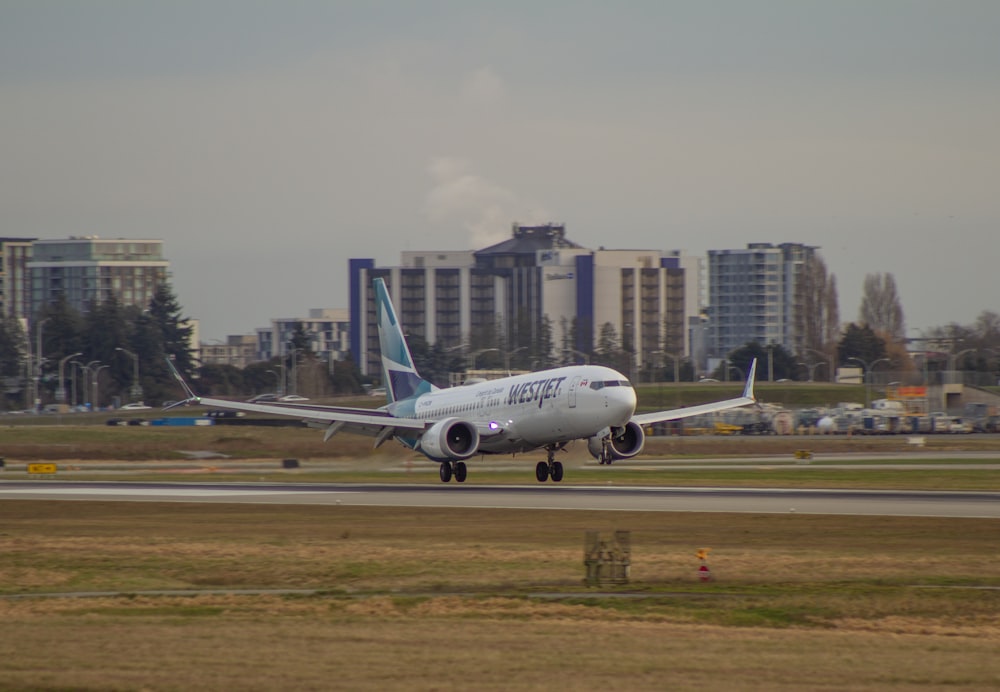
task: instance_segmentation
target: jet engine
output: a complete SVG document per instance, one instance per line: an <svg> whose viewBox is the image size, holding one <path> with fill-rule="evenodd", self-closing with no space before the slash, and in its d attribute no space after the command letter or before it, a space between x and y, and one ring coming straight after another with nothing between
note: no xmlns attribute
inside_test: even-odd
<svg viewBox="0 0 1000 692"><path fill-rule="evenodd" d="M477 452L480 440L478 431L474 425L466 421L456 418L448 418L437 422L424 432L420 439L420 451L435 461L447 461L467 459Z"/></svg>
<svg viewBox="0 0 1000 692"><path fill-rule="evenodd" d="M623 428L613 428L608 438L608 448L612 459L627 459L636 456L642 449L644 445L644 433L641 426L630 420ZM588 438L588 450L596 459L600 459L604 445L601 437L594 437Z"/></svg>

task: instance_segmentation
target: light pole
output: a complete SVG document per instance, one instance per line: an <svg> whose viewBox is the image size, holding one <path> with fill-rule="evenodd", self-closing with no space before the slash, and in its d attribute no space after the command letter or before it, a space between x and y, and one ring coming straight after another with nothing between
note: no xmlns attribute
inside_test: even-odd
<svg viewBox="0 0 1000 692"><path fill-rule="evenodd" d="M814 373L815 369L819 366L825 366L826 362L820 361L812 364L803 362L799 362L796 364L807 368L809 373L809 382L814 382Z"/></svg>
<svg viewBox="0 0 1000 692"><path fill-rule="evenodd" d="M529 348L528 346L521 346L516 348L511 351L504 353L505 357L505 369L508 375L510 374L510 363L513 355L520 351L525 350Z"/></svg>
<svg viewBox="0 0 1000 692"><path fill-rule="evenodd" d="M858 357L849 357L846 359L856 361L862 364L864 369L863 372L866 396L865 409L869 408L870 404L870 375L876 365L881 362L889 362L889 358L879 358L869 364L864 360Z"/></svg>
<svg viewBox="0 0 1000 692"><path fill-rule="evenodd" d="M949 354L949 366L948 371L949 384L954 383L957 363L958 358L967 353L973 352L979 349L975 348L968 348L953 354Z"/></svg>
<svg viewBox="0 0 1000 692"><path fill-rule="evenodd" d="M42 338L44 325L52 318L46 317L38 322L36 326L36 356L34 372L34 406L37 411L40 407L41 399L40 385L41 375L41 370L43 359L43 343Z"/></svg>
<svg viewBox="0 0 1000 692"><path fill-rule="evenodd" d="M674 382L675 384L679 382L679 368L680 358L679 354L674 354L663 351L662 355L669 357L673 361L674 371Z"/></svg>
<svg viewBox="0 0 1000 692"><path fill-rule="evenodd" d="M85 369L84 365L78 361L74 360L69 363L73 367L71 377L71 405L75 407L79 404L78 389L79 373Z"/></svg>
<svg viewBox="0 0 1000 692"><path fill-rule="evenodd" d="M130 397L134 403L142 400L143 396L141 385L139 383L139 363L138 356L134 353L122 347L116 347L115 350L124 353L133 359L133 380L130 389Z"/></svg>
<svg viewBox="0 0 1000 692"><path fill-rule="evenodd" d="M111 367L108 365L100 365L93 371L93 397L92 406L95 411L99 410L99 375L101 370Z"/></svg>
<svg viewBox="0 0 1000 692"><path fill-rule="evenodd" d="M829 362L828 371L828 378L831 383L834 382L835 372L836 372L833 366L833 358L827 353L807 347L803 347L805 351L808 351L820 357Z"/></svg>
<svg viewBox="0 0 1000 692"><path fill-rule="evenodd" d="M64 370L66 362L73 358L82 355L82 352L78 352L62 358L59 362L59 387L56 394L58 403L65 403L67 398L64 377Z"/></svg>
<svg viewBox="0 0 1000 692"><path fill-rule="evenodd" d="M474 351L470 354L470 358L472 365L471 369L476 370L478 367L477 360L479 355L489 352L495 352L499 354L504 353L498 348L492 347Z"/></svg>
<svg viewBox="0 0 1000 692"><path fill-rule="evenodd" d="M288 344L290 348L288 352L290 356L291 363L290 384L288 388L290 394L297 394L297 354L304 349L294 347L294 342L289 341Z"/></svg>

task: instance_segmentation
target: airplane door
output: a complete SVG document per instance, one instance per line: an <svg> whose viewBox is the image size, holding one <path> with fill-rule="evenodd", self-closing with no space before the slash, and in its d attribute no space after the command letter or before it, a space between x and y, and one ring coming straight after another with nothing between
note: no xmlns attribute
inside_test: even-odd
<svg viewBox="0 0 1000 692"><path fill-rule="evenodd" d="M575 376L570 383L568 393L568 402L569 408L576 408L576 400L577 388L581 378L580 376Z"/></svg>

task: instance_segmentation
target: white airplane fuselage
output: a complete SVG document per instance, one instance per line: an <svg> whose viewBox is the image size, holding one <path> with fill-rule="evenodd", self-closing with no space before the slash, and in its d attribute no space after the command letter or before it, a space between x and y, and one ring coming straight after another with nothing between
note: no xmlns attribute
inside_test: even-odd
<svg viewBox="0 0 1000 692"><path fill-rule="evenodd" d="M635 391L624 375L608 367L583 365L564 367L430 392L415 398L390 404L385 408L395 416L431 420L454 418L488 424L500 430L500 434L482 437L479 453L503 454L529 450L548 445L556 445L573 440L607 434L610 428L625 426L633 415L637 404Z"/></svg>

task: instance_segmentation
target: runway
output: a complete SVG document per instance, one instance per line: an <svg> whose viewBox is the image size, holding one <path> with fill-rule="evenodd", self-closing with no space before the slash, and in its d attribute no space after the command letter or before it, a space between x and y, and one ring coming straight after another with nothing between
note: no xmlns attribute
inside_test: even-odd
<svg viewBox="0 0 1000 692"><path fill-rule="evenodd" d="M563 510L750 513L993 518L1000 518L1000 492L945 492L791 489L761 489L544 485L532 486L433 484L400 485L380 484L171 483L58 481L0 482L0 500L99 501L312 505Z"/></svg>

